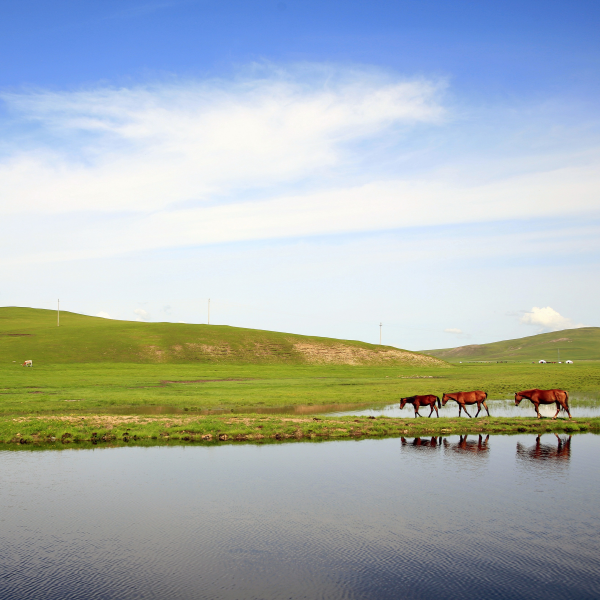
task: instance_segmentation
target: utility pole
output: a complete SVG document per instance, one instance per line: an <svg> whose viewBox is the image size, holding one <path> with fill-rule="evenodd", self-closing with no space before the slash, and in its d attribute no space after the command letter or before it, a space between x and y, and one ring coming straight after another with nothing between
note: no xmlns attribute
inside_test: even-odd
<svg viewBox="0 0 600 600"><path fill-rule="evenodd" d="M380 321L380 340L379 345L383 344L382 343L382 324Z"/></svg>
<svg viewBox="0 0 600 600"><path fill-rule="evenodd" d="M207 324L210 325L210 297L208 300L208 315Z"/></svg>
<svg viewBox="0 0 600 600"><path fill-rule="evenodd" d="M57 305L57 328L60 324L60 301L58 298Z"/></svg>
<svg viewBox="0 0 600 600"><path fill-rule="evenodd" d="M560 361L560 349L558 348L557 347L558 359L557 359L559 363Z"/></svg>

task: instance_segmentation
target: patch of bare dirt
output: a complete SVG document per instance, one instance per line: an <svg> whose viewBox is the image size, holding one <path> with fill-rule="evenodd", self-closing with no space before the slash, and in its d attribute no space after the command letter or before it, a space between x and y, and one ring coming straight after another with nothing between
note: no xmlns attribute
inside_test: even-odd
<svg viewBox="0 0 600 600"><path fill-rule="evenodd" d="M198 343L186 343L185 346L192 350L200 351L201 353L206 354L218 356L225 356L231 354L231 349L228 343L224 343L217 345L210 345Z"/></svg>
<svg viewBox="0 0 600 600"><path fill-rule="evenodd" d="M303 355L306 361L312 364L342 364L355 365L379 363L379 364L392 363L438 366L445 363L437 358L418 354L402 350L390 349L374 350L341 344L334 344L330 345L306 342L296 342L292 345L296 351Z"/></svg>
<svg viewBox="0 0 600 600"><path fill-rule="evenodd" d="M149 345L141 348L140 355L141 358L148 360L152 362L164 362L166 359L166 354L164 350L157 346L153 345Z"/></svg>

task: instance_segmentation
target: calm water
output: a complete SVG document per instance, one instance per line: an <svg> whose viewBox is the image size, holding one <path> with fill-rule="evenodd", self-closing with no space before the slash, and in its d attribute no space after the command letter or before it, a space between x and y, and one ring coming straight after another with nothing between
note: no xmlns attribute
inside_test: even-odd
<svg viewBox="0 0 600 600"><path fill-rule="evenodd" d="M557 598L599 598L600 588L600 437L592 435L562 436L563 443L547 433L537 445L535 435L433 439L396 439L269 445L241 445L0 452L0 599L206 599L324 599Z"/></svg>

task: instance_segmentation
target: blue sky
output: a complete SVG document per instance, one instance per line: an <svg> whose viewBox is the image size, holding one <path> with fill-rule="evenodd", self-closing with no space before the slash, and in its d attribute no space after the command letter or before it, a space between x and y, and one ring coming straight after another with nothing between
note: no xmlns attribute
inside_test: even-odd
<svg viewBox="0 0 600 600"><path fill-rule="evenodd" d="M592 2L312 2L281 1L25 2L0 4L0 304L52 307L59 296L65 309L126 319L204 322L207 297L211 297L213 322L377 342L382 321L385 343L413 349L480 343L582 325L598 325L597 312L600 217L599 4Z"/></svg>

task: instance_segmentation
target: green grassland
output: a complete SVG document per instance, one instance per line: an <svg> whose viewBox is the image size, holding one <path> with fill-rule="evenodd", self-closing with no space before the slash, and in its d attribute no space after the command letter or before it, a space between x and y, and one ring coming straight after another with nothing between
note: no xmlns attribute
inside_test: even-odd
<svg viewBox="0 0 600 600"><path fill-rule="evenodd" d="M444 365L439 359L387 346L379 346L356 341L307 336L226 326L171 323L146 323L105 319L61 311L59 327L55 311L15 307L0 307L0 364L20 363L26 360L33 360L35 365L90 363L186 364L260 364L264 365L345 364L421 364Z"/></svg>
<svg viewBox="0 0 600 600"><path fill-rule="evenodd" d="M134 409L144 407L165 405L191 411L261 407L282 407L304 405L383 405L397 402L401 396L432 393L440 395L445 391L480 389L487 391L490 399L510 398L516 390L532 388L563 388L575 392L595 394L600 390L600 363L592 362L571 365L503 364L460 365L449 368L339 365L321 366L258 365L98 364L51 365L29 368L13 365L0 365L0 414L70 414Z"/></svg>
<svg viewBox="0 0 600 600"><path fill-rule="evenodd" d="M442 435L456 433L539 431L595 431L600 427L597 419L579 419L575 422L526 419L410 419L323 417L289 415L292 406L307 412L327 405L329 412L359 406L382 406L398 402L402 396L474 389L487 390L490 399L510 398L517 390L535 387L568 389L574 399L577 395L597 397L600 387L600 361L577 362L573 365L518 363L454 364L409 353L409 359L379 360L377 354L389 348L360 343L218 326L134 323L106 320L67 313L56 328L53 312L29 309L0 309L0 440L28 449L36 444L104 444L193 442L215 443L224 435L223 441L305 439L394 435ZM334 355L303 355L294 344L334 349ZM183 357L171 348L188 343L198 345ZM199 345L229 349L222 354L198 350ZM261 409L279 409L289 414L257 414ZM21 360L34 359L34 368L21 367ZM163 352L147 353L147 345ZM228 410L228 416L207 413ZM350 356L339 348L351 348ZM352 354L356 348L368 354Z"/></svg>
<svg viewBox="0 0 600 600"><path fill-rule="evenodd" d="M466 361L538 361L542 359L549 361L557 361L560 349L560 360L600 360L600 327L585 327L584 328L572 329L480 345L470 345L453 348L439 349L423 351L423 353L453 362Z"/></svg>

